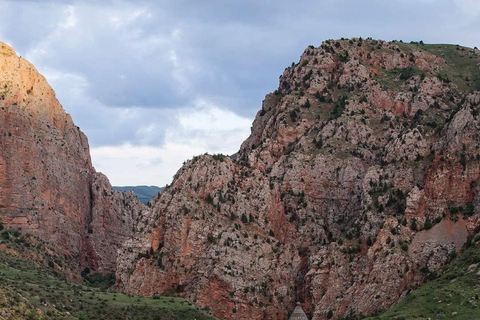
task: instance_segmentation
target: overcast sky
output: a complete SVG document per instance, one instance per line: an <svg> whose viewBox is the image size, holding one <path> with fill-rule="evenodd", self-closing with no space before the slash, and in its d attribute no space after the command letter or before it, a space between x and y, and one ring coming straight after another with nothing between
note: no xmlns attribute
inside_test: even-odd
<svg viewBox="0 0 480 320"><path fill-rule="evenodd" d="M97 170L105 173L114 185L164 185L171 182L172 177L186 159L205 152L231 154L237 151L242 141L249 135L251 123L265 95L277 88L279 76L287 66L296 61L309 44L317 46L325 39L347 37L370 37L388 40L422 40L429 43L454 43L472 47L480 45L480 0L320 0L314 1L216 0L100 1L20 0L8 1L0 0L0 40L13 46L18 54L30 60L49 81L63 106L89 138L93 162Z"/></svg>

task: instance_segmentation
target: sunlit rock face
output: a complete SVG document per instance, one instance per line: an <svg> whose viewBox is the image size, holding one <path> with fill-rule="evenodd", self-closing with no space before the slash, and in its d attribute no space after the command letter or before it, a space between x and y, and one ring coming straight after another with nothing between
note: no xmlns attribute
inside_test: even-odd
<svg viewBox="0 0 480 320"><path fill-rule="evenodd" d="M172 184L152 201L152 209L140 218L133 238L126 241L117 260L117 288L122 291L147 295L176 292L224 319L286 319L299 300L308 316L316 320L352 315L361 316L389 307L413 288L440 271L478 226L479 190L479 101L478 84L471 74L457 75L462 71L478 73L479 52L468 48L426 46L370 40L353 39L325 42L319 47L307 47L298 63L286 69L275 92L267 95L253 124L251 136L244 142L235 158L204 155L187 162L177 173ZM470 65L470 69L453 68L454 58Z"/></svg>
<svg viewBox="0 0 480 320"><path fill-rule="evenodd" d="M23 234L31 234L36 240L36 244L43 244L46 253L68 259L64 271L73 277L81 275L78 270L88 267L101 272L115 272L118 246L132 233L132 221L143 207L139 205L132 194L114 193L106 178L94 170L91 163L87 138L74 124L70 116L66 114L46 80L29 62L17 56L13 49L0 42L0 220L9 228L21 228Z"/></svg>

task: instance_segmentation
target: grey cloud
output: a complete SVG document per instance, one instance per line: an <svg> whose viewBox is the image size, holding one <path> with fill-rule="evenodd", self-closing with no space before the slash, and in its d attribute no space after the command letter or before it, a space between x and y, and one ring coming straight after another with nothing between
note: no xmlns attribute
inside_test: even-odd
<svg viewBox="0 0 480 320"><path fill-rule="evenodd" d="M88 135L93 145L119 144L129 142L136 144L151 144L163 141L165 124L176 109L194 105L195 99L204 99L246 117L253 118L265 94L275 89L278 83L278 77L292 61L296 61L307 45L320 45L323 39L355 36L435 42L453 42L474 46L480 32L473 19L465 16L457 1L417 1L409 0L379 1L330 0L320 1L235 1L231 0L187 1L39 1L0 1L0 35L12 41L18 51L32 60L42 72L50 69L83 77L88 82L82 90L82 97L71 95L68 87L77 85L62 80L52 81L61 101ZM131 110L131 117L126 119L121 114L126 110ZM73 11L75 18L68 26L69 16ZM147 138L144 127L152 128ZM109 120L99 119L101 114Z"/></svg>

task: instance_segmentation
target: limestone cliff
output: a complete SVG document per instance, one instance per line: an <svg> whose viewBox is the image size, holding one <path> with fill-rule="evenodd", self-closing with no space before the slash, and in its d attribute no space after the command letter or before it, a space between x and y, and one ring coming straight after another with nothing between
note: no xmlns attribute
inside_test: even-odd
<svg viewBox="0 0 480 320"><path fill-rule="evenodd" d="M152 209L139 219L135 236L126 242L117 261L117 289L147 295L175 291L225 319L285 319L298 300L313 319L349 317L353 319L389 307L408 291L438 273L477 230L479 213L480 143L479 111L480 107L479 51L461 47L351 39L325 42L319 47L307 47L298 63L286 69L281 77L278 90L266 96L253 124L252 133L233 160L228 157L204 155L187 162L177 173L172 184L152 201Z"/></svg>
<svg viewBox="0 0 480 320"><path fill-rule="evenodd" d="M87 138L74 124L70 116L65 113L47 82L28 61L17 56L13 49L5 44L0 43L0 221L9 228L21 228L22 233L31 235L35 241L34 245L42 244L48 252L66 259L69 266L73 269L71 275L79 275L78 269L89 267L102 272L114 272L117 250L120 245L132 232L133 221L144 207L138 203L133 195L114 192L105 177L94 170L91 163Z"/></svg>

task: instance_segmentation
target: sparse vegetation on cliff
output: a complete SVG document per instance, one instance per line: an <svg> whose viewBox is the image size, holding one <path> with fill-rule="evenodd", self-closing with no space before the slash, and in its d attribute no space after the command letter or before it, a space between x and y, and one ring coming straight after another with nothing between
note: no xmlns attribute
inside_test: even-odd
<svg viewBox="0 0 480 320"><path fill-rule="evenodd" d="M438 278L429 282L418 289L411 292L396 305L386 312L376 317L368 318L370 320L402 320L437 319L450 319L477 320L480 312L480 243L473 241L472 247L464 251L461 255L445 268L442 275Z"/></svg>

